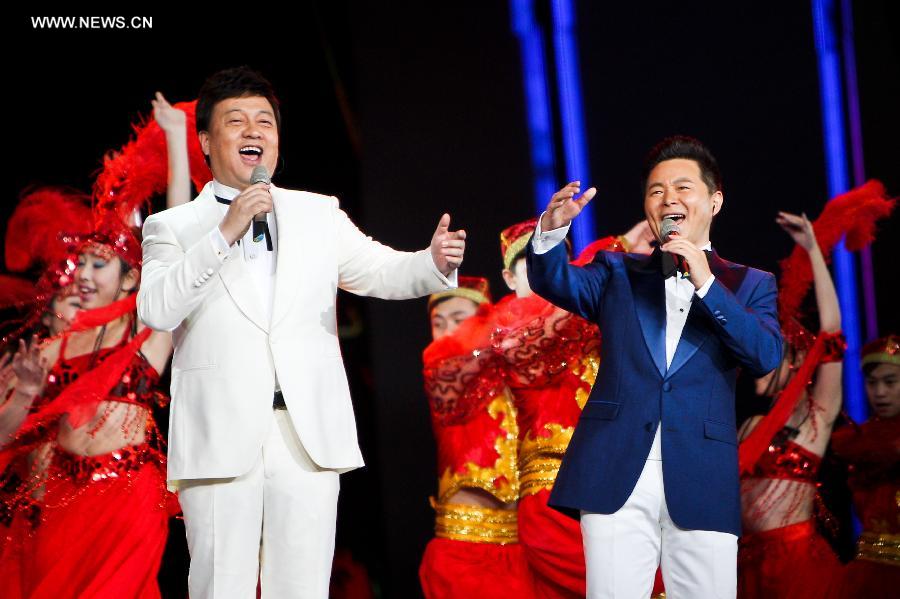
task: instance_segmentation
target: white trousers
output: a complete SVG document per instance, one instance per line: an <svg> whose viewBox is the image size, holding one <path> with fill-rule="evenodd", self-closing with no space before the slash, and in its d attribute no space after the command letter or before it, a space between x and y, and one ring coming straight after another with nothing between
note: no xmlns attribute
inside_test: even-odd
<svg viewBox="0 0 900 599"><path fill-rule="evenodd" d="M300 442L286 410L274 410L271 428L258 460L250 472L235 478L179 481L179 499L183 512L190 555L189 592L191 599L254 599L259 580L262 599L327 599L333 558L339 479L337 472L320 468L313 463Z"/></svg>
<svg viewBox="0 0 900 599"><path fill-rule="evenodd" d="M581 519L587 574L587 598L592 599L644 599L650 596L657 567L661 566L667 599L733 599L736 595L737 536L728 533L680 529L672 520L667 509L663 485L662 461L648 459L634 490L622 508L612 515L582 512Z"/></svg>

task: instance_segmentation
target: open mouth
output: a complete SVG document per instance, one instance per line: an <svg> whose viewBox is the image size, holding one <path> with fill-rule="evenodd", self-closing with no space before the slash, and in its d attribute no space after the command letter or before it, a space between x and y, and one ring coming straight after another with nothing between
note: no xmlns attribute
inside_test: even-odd
<svg viewBox="0 0 900 599"><path fill-rule="evenodd" d="M260 146L250 145L240 147L239 152L241 159L244 163L255 165L260 163L263 150Z"/></svg>
<svg viewBox="0 0 900 599"><path fill-rule="evenodd" d="M79 295L82 301L87 301L96 293L96 289L91 288L86 286L79 286L78 291L79 291Z"/></svg>
<svg viewBox="0 0 900 599"><path fill-rule="evenodd" d="M685 215L682 213L668 213L662 215L662 220L668 219L673 221L675 225L680 225L683 221L685 219Z"/></svg>

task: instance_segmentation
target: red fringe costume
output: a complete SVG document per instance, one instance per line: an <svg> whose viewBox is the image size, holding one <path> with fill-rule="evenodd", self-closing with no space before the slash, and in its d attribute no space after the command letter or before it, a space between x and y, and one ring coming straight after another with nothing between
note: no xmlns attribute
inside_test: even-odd
<svg viewBox="0 0 900 599"><path fill-rule="evenodd" d="M746 534L740 538L738 561L738 597L750 599L754 598L817 599L826 596L836 588L840 578L841 564L828 543L817 531L814 519L759 532ZM747 478L773 479L815 486L821 457L785 438L773 442ZM788 485L783 488L776 484L774 502L782 498L776 495L792 490Z"/></svg>
<svg viewBox="0 0 900 599"><path fill-rule="evenodd" d="M503 362L489 350L494 316L491 304L483 303L478 313L464 322L455 332L433 342L423 353L425 387L431 410L433 429L437 445L438 493L432 504L436 511L435 538L428 543L418 572L426 599L449 599L463 597L526 599L534 597L529 570L517 537L517 518L515 509L497 509L450 503L454 494L463 489L478 489L490 494L502 504L515 502L518 494L516 411L504 380ZM466 297L479 304L475 291L482 285L481 296L486 303L486 280L460 277L460 289L436 295Z"/></svg>
<svg viewBox="0 0 900 599"><path fill-rule="evenodd" d="M783 428L805 394L814 410L814 399L807 391L820 364L843 360L844 344L842 333L820 333L817 338L802 327L796 317L803 299L812 283L812 271L807 252L798 246L781 264L782 272L779 294L779 313L785 338L795 349L805 352L805 357L767 415L761 420L739 447L739 466L743 483L757 479L768 481L769 486L756 501L761 515L790 496L800 502L814 499L816 493L802 494L797 485L815 485L821 457L789 440L789 431ZM738 598L816 598L828 596L839 588L842 566L827 541L818 533L814 519L745 535L740 540L738 562ZM894 207L894 201L886 199L884 187L876 180L831 200L813 226L823 256L829 257L833 246L845 236L847 249L857 250L872 240L876 221L888 215ZM801 506L791 505L785 518Z"/></svg>
<svg viewBox="0 0 900 599"><path fill-rule="evenodd" d="M157 576L168 533L168 518L178 511L176 498L165 490L165 450L150 409L168 401L157 389L160 377L139 351L152 330L137 331L134 294L123 300L95 310L80 312L61 342L59 357L49 372L44 394L34 400L30 413L0 457L0 574L4 598L159 598ZM163 132L154 121L135 126L136 138L108 157L95 184L93 213L86 224L77 205L66 211L50 206L60 198L39 202L23 214L34 214L51 239L60 235L62 255L45 256L43 246L32 247L8 235L7 260L14 265L43 262L48 270L37 287L36 313L40 316L50 299L73 280L76 255L89 244L91 252L117 255L133 267L140 268L141 247L126 224L135 221L135 211L146 206L151 196L165 191L167 182L166 146ZM70 333L101 327L122 317L132 323L117 346L74 357L64 355ZM107 454L86 456L68 452L58 441L62 430L83 430L90 437L109 435L123 445ZM189 136L188 144L193 182L199 187L211 179L196 138ZM175 105L187 113L189 130L194 119L194 102ZM96 231L86 238L83 232Z"/></svg>
<svg viewBox="0 0 900 599"><path fill-rule="evenodd" d="M166 399L156 390L159 376L138 351L151 331L146 329L131 339L123 338L117 346L74 357L64 356L69 332L62 340L58 362L51 368L44 394L37 399L11 445L0 453L2 519L6 539L0 560L0 579L12 582L3 597L53 598L70 597L160 597L156 577L167 536L169 498L165 490L165 462L162 443L149 409ZM70 453L61 447L56 438L62 425L75 429L88 426L92 435L100 432L107 419L124 404L131 406L121 429L125 436L143 425L143 440L103 455L85 456ZM134 295L98 311L100 320L108 321L134 313ZM72 326L72 332L96 327L96 316L88 312Z"/></svg>

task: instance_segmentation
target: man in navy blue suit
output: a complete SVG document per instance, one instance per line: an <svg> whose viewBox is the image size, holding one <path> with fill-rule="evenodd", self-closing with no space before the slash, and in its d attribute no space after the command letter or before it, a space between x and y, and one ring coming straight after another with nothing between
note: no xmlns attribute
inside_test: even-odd
<svg viewBox="0 0 900 599"><path fill-rule="evenodd" d="M549 504L582 519L589 597L649 597L657 564L661 569L669 598L735 597L737 539L740 533L740 503L735 421L735 381L740 368L761 377L781 361L782 343L776 313L776 283L772 274L724 260L711 250L709 234L713 218L721 210L724 198L717 161L703 144L689 137L663 139L650 153L644 172L644 210L648 224L661 244L651 256L602 252L586 267L570 266L562 244L570 223L597 192L593 187L580 196L580 181L572 182L555 194L540 219L528 251L527 273L532 290L547 300L598 324L604 336L599 373L565 456ZM676 223L678 231L662 238L663 219Z"/></svg>

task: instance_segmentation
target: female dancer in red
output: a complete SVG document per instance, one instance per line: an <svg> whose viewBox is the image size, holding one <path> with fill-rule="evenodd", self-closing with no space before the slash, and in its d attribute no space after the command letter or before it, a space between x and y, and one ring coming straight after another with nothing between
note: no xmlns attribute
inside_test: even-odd
<svg viewBox="0 0 900 599"><path fill-rule="evenodd" d="M741 482L744 537L740 540L738 596L744 598L820 598L835 585L840 563L826 540L817 533L814 512L818 469L829 442L833 425L841 409L841 381L843 349L838 300L824 257L816 241L812 225L807 218L780 212L777 221L808 256L812 267L820 326L818 345L826 347L819 357L806 357L814 339L793 320L792 327L784 327L788 346L781 367L756 382L757 393L781 400L789 380L806 358L806 371L813 367L815 382L807 388L804 384L792 413L752 467L743 472ZM764 417L754 416L746 421L739 434L742 439L752 435ZM803 372L804 383L810 376Z"/></svg>
<svg viewBox="0 0 900 599"><path fill-rule="evenodd" d="M425 384L431 410L434 433L437 445L438 493L432 504L436 512L435 538L428 543L420 568L420 579L426 599L469 597L524 599L534 596L529 569L518 541L516 503L518 496L517 451L518 431L515 408L505 384L502 362L490 349L493 318L487 279L459 276L459 288L430 296L429 305L434 341L423 354Z"/></svg>
<svg viewBox="0 0 900 599"><path fill-rule="evenodd" d="M22 345L14 361L15 374L0 406L0 421L8 433L0 441L0 479L2 519L9 527L0 565L5 597L159 597L156 577L167 535L167 518L177 504L165 490L164 449L149 408L166 400L155 388L172 348L170 334L152 332L136 321L134 297L140 275L141 249L136 239L116 215L130 222L137 208L155 193L166 190L169 207L190 198L189 175L201 184L210 176L199 155L198 142L188 143L186 122L193 118L193 103L171 107L159 93L153 103L156 122L137 127L137 138L107 159L96 185L98 231L83 241L71 235L62 238L72 246L58 285L71 284L72 273L82 311L68 332L41 345Z"/></svg>
<svg viewBox="0 0 900 599"><path fill-rule="evenodd" d="M900 336L891 335L866 345L862 351L862 365L866 378L866 389L872 413L871 419L857 427L846 427L836 432L833 441L833 447L836 453L850 464L850 484L857 513L862 523L863 531L858 541L856 558L847 566L840 596L847 598L887 597L896 595L900 586Z"/></svg>
<svg viewBox="0 0 900 599"><path fill-rule="evenodd" d="M150 408L164 397L157 392L158 380L172 347L168 334L153 333L135 321L134 294L139 279L140 247L127 230L109 228L93 236L81 247L75 278L84 310L68 332L41 347L22 348L16 357L16 382L4 407L25 401L29 405L17 433L2 454L4 512L10 520L9 541L4 549L4 577L19 594L7 592L8 597L159 597L156 577L167 534L167 498L165 488L164 456Z"/></svg>
<svg viewBox="0 0 900 599"><path fill-rule="evenodd" d="M817 472L831 436L831 430L841 408L841 378L843 342L840 332L840 313L835 290L824 259L842 236L851 250L871 241L876 221L890 213L894 203L885 199L883 187L875 181L831 200L814 225L805 218L781 212L776 220L797 243L790 257L783 262L778 306L787 345L782 366L757 382L757 393L777 398L767 416L748 419L739 432L739 459L742 481L742 509L744 533L739 545L738 590L739 597L821 597L835 591L840 575L840 562L824 538L817 531L815 516L827 521L829 514L817 510ZM794 319L811 282L814 286L820 325L820 334L815 338Z"/></svg>

